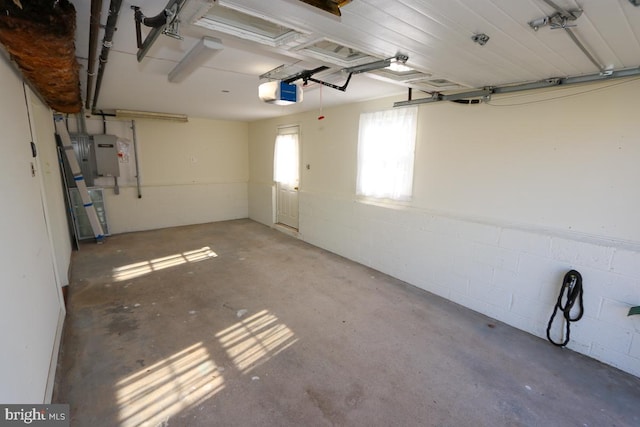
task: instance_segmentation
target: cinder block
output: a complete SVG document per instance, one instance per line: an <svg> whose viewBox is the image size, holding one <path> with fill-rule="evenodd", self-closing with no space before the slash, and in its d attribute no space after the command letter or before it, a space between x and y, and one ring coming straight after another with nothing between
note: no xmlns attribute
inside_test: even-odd
<svg viewBox="0 0 640 427"><path fill-rule="evenodd" d="M583 293L583 301L584 313L594 318L598 318L600 315L604 299L604 298L599 295L590 292L588 293Z"/></svg>
<svg viewBox="0 0 640 427"><path fill-rule="evenodd" d="M542 287L539 283L527 281L518 276L513 279L509 280L504 270L496 269L494 271L494 279L493 281L495 285L501 288L510 290L512 293L528 300L539 300Z"/></svg>
<svg viewBox="0 0 640 427"><path fill-rule="evenodd" d="M627 354L613 351L605 346L598 344L594 344L589 355L594 358L605 363L609 364L633 375L640 377L640 359L631 356Z"/></svg>
<svg viewBox="0 0 640 427"><path fill-rule="evenodd" d="M522 279L516 271L506 270L499 268L494 268L494 275L493 281L496 285L507 288L515 288L519 286L518 284L522 282Z"/></svg>
<svg viewBox="0 0 640 427"><path fill-rule="evenodd" d="M571 340L575 339L581 342L590 344L594 342L601 333L600 322L596 319L587 315L586 314L583 318L576 322L572 322L570 326L571 332ZM562 313L558 312L553 322L556 323L565 331L566 325L562 319Z"/></svg>
<svg viewBox="0 0 640 427"><path fill-rule="evenodd" d="M503 321L507 323L509 310L507 310L492 304L488 304L487 311L482 313L496 320Z"/></svg>
<svg viewBox="0 0 640 427"><path fill-rule="evenodd" d="M472 278L469 283L469 295L471 298L475 298L508 311L511 307L513 295L511 291L506 289L500 288L488 282L482 281Z"/></svg>
<svg viewBox="0 0 640 427"><path fill-rule="evenodd" d="M538 299L534 299L520 294L514 293L512 296L511 311L515 314L530 320L531 321L541 321L545 319L548 320L552 313L553 307L542 304Z"/></svg>
<svg viewBox="0 0 640 427"><path fill-rule="evenodd" d="M422 289L424 289L434 294L442 297L446 299L451 300L451 292L449 288L444 287L437 283L431 281L427 281Z"/></svg>
<svg viewBox="0 0 640 427"><path fill-rule="evenodd" d="M455 219L442 216L433 215L433 216L428 217L424 223L425 229L446 235L450 237L458 237L460 228L460 221Z"/></svg>
<svg viewBox="0 0 640 427"><path fill-rule="evenodd" d="M602 289L604 296L611 299L627 303L631 305L640 305L640 278L635 278L630 276L626 276L614 274L609 274L610 281L610 285Z"/></svg>
<svg viewBox="0 0 640 427"><path fill-rule="evenodd" d="M431 232L429 235L429 242L432 252L440 256L448 257L454 259L459 262L458 258L466 259L470 252L470 250L467 244L457 237L436 232Z"/></svg>
<svg viewBox="0 0 640 427"><path fill-rule="evenodd" d="M457 258L454 262L453 268L457 270L461 275L478 280L491 283L493 280L493 275L494 269L492 266L478 262L478 261L460 258Z"/></svg>
<svg viewBox="0 0 640 427"><path fill-rule="evenodd" d="M628 316L630 304L608 299L605 298L602 305L598 319L623 328L633 329L633 325L632 318Z"/></svg>
<svg viewBox="0 0 640 427"><path fill-rule="evenodd" d="M593 342L606 348L612 351L625 354L629 353L631 345L631 341L634 333L631 329L623 328L616 325L600 321L595 326Z"/></svg>
<svg viewBox="0 0 640 427"><path fill-rule="evenodd" d="M632 339L632 343L629 355L640 360L640 333L635 332L633 337Z"/></svg>
<svg viewBox="0 0 640 427"><path fill-rule="evenodd" d="M459 226L457 231L460 237L464 240L491 245L497 245L500 235L500 228L496 226L464 221L459 221Z"/></svg>
<svg viewBox="0 0 640 427"><path fill-rule="evenodd" d="M519 276L529 281L540 283L541 287L551 286L559 288L566 272L573 267L568 263L525 253L520 255L518 270Z"/></svg>
<svg viewBox="0 0 640 427"><path fill-rule="evenodd" d="M518 329L531 333L533 333L533 328L532 324L531 319L525 317L518 314L511 310L505 315L504 319L499 319L502 321Z"/></svg>
<svg viewBox="0 0 640 427"><path fill-rule="evenodd" d="M592 347L592 343L588 342L584 342L578 339L573 337L573 333L570 341L567 345L567 349L568 348L574 351L587 355L589 355L590 352Z"/></svg>
<svg viewBox="0 0 640 427"><path fill-rule="evenodd" d="M550 253L551 243L551 238L550 236L537 233L513 229L502 229L499 240L499 246L508 249L525 252L543 257L548 257Z"/></svg>
<svg viewBox="0 0 640 427"><path fill-rule="evenodd" d="M448 270L449 271L444 271L439 274L439 279L442 284L449 288L452 293L457 293L461 295L469 296L469 278L463 275L456 271Z"/></svg>
<svg viewBox="0 0 640 427"><path fill-rule="evenodd" d="M469 297L468 294L463 294L455 292L451 292L450 298L455 302L474 311L478 312L485 315L493 317L493 312L495 311L495 307L483 301L473 298Z"/></svg>
<svg viewBox="0 0 640 427"><path fill-rule="evenodd" d="M408 210L403 212L402 218L402 222L403 226L410 230L417 232L422 229L423 219L424 213L416 210Z"/></svg>
<svg viewBox="0 0 640 427"><path fill-rule="evenodd" d="M585 311L594 317L599 317L600 308L603 299L619 301L628 305L640 304L640 280L632 277L585 267L581 267L577 269L582 274L583 280L583 287L585 306Z"/></svg>
<svg viewBox="0 0 640 427"><path fill-rule="evenodd" d="M517 252L508 249L477 243L473 243L471 246L471 252L476 261L489 265L497 269L501 269L516 272L518 267L519 257Z"/></svg>
<svg viewBox="0 0 640 427"><path fill-rule="evenodd" d="M609 271L611 262L614 252L614 248L576 241L553 237L551 245L551 254L554 259L576 266L584 266Z"/></svg>
<svg viewBox="0 0 640 427"><path fill-rule="evenodd" d="M636 278L640 278L640 252L636 251L622 250L616 250L613 256L611 267L612 271L619 274L631 276Z"/></svg>

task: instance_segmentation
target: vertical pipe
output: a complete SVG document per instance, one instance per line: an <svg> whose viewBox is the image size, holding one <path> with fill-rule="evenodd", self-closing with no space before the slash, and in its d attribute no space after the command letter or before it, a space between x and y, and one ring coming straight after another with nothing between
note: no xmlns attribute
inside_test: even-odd
<svg viewBox="0 0 640 427"><path fill-rule="evenodd" d="M91 103L91 95L93 87L93 83L95 74L95 67L98 39L98 34L100 26L100 21L102 6L102 0L92 0L91 7L90 24L89 47L88 57L87 80L86 88L85 109L89 110Z"/></svg>
<svg viewBox="0 0 640 427"><path fill-rule="evenodd" d="M142 199L140 180L139 163L138 159L137 140L135 120L130 121L132 124L133 144L135 160L136 177L137 193L138 199Z"/></svg>
<svg viewBox="0 0 640 427"><path fill-rule="evenodd" d="M122 0L111 0L105 32L102 44L103 45L100 57L99 58L99 67L92 104L92 111L94 111L96 107L100 91L102 81L110 49L112 46L113 42L112 42L122 2Z"/></svg>

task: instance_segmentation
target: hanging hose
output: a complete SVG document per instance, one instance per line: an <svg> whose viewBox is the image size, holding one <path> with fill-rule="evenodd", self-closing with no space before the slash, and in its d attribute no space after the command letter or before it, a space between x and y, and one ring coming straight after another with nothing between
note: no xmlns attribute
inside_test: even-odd
<svg viewBox="0 0 640 427"><path fill-rule="evenodd" d="M563 347L567 345L570 339L570 323L580 320L584 313L583 299L582 276L577 270L571 270L565 274L561 290L552 315L549 321L546 332L548 340L553 344L559 347ZM562 343L555 342L551 337L551 328L558 309L563 313L566 327L565 338ZM571 318L571 311L577 300L579 304L579 310L576 317ZM566 302L563 306L562 302L564 295L566 290Z"/></svg>

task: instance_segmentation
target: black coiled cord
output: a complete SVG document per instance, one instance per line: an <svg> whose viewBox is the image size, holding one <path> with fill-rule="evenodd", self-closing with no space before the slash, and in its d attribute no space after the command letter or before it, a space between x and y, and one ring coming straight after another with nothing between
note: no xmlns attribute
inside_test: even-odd
<svg viewBox="0 0 640 427"><path fill-rule="evenodd" d="M553 344L559 347L563 347L567 345L570 339L570 323L580 320L584 313L583 299L582 276L577 270L571 270L565 274L560 293L552 315L549 321L546 332L548 340ZM561 343L555 342L551 337L551 328L558 309L562 312L566 325L565 340ZM579 310L576 317L571 318L571 311L577 301L579 304ZM566 302L563 306L562 301L566 291Z"/></svg>

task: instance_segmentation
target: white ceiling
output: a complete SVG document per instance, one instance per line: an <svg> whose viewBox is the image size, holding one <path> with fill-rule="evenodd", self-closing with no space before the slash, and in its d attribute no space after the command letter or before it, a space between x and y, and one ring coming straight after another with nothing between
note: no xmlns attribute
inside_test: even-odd
<svg viewBox="0 0 640 427"><path fill-rule="evenodd" d="M594 73L599 71L562 28L554 30L547 26L534 31L527 22L554 13L554 9L542 0L355 0L342 8L342 18L336 18L297 0L220 0L220 2L303 32L307 42L325 38L380 58L390 57L399 52L409 55L408 65L437 79L443 78L469 88L499 85ZM128 109L186 114L190 116L237 120L252 120L318 109L321 92L324 107L397 94L406 94L406 87L373 78L366 74L354 75L345 93L317 85L304 89L304 102L289 107L262 103L256 96L260 75L282 64L296 64L306 69L328 64L337 72L341 67L306 56L296 45L274 48L182 23L180 30L183 41L160 35L141 64L136 59L137 48L132 4L138 5L146 16L155 16L167 5L167 0L124 0L98 101L97 109ZM554 0L562 9L583 9L572 31L603 67L617 69L640 67L640 7L635 7L627 0ZM167 74L204 34L221 39L225 49L180 83L168 83ZM82 65L81 80L85 85L88 52L90 0L73 0L77 13L77 54ZM474 43L470 37L477 33L485 33L491 38L485 46ZM102 24L106 23L109 0L103 0Z"/></svg>

